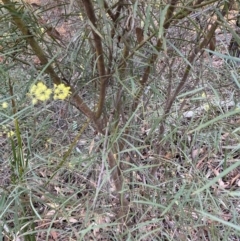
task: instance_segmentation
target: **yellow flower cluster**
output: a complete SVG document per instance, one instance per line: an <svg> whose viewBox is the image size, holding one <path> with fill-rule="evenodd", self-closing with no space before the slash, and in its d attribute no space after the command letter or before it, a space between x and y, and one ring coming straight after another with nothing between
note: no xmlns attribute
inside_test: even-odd
<svg viewBox="0 0 240 241"><path fill-rule="evenodd" d="M10 132L7 132L7 137L9 138L15 135L16 134L12 131L8 131Z"/></svg>
<svg viewBox="0 0 240 241"><path fill-rule="evenodd" d="M8 107L8 103L7 102L3 102L2 104L2 108L5 109Z"/></svg>
<svg viewBox="0 0 240 241"><path fill-rule="evenodd" d="M1 125L0 128L0 137L4 134L5 135L9 138L14 136L15 134L11 129L10 131L10 127L5 125ZM1 131L2 130L4 131Z"/></svg>
<svg viewBox="0 0 240 241"><path fill-rule="evenodd" d="M36 83L38 84L32 86L30 89L30 94L32 97L32 103L35 104L39 101L45 101L49 99L50 99L50 94L51 96L52 90L48 88L47 87L47 86L41 82Z"/></svg>
<svg viewBox="0 0 240 241"><path fill-rule="evenodd" d="M71 94L70 87L65 86L64 84L60 84L58 85L54 84L54 100L61 99L59 100L63 100L65 99Z"/></svg>
<svg viewBox="0 0 240 241"><path fill-rule="evenodd" d="M52 93L54 93L54 100L58 100L56 99L63 100L65 99L71 94L70 87L68 87L63 84L55 85L54 83L54 87L53 91L44 84L41 82L36 83L38 84L33 85L30 89L29 94L32 98L32 103L35 104L39 101L44 101L49 100Z"/></svg>

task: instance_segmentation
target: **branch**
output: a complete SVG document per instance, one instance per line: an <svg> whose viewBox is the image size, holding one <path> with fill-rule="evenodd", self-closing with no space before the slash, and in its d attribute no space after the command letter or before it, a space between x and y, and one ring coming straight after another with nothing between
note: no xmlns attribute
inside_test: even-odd
<svg viewBox="0 0 240 241"><path fill-rule="evenodd" d="M106 11L113 21L115 21L115 16L109 7L107 2L104 0L104 7L106 10Z"/></svg>
<svg viewBox="0 0 240 241"><path fill-rule="evenodd" d="M204 51L203 50L215 37L215 32L220 22L218 16L218 20L215 21L212 25L207 33L208 34L205 34L203 41L198 45L197 45L188 59L188 61L191 65L195 59L195 58L200 51ZM182 78L174 93L168 102L167 106L166 104L165 113L166 115L169 114L170 110L175 99L182 89L187 79L189 73L191 69L191 67L192 66L188 65ZM228 5L226 4L223 9L221 14L223 15L221 16L225 16L228 10Z"/></svg>
<svg viewBox="0 0 240 241"><path fill-rule="evenodd" d="M18 28L22 33L35 54L39 59L42 65L43 65L47 66L45 72L50 75L54 83L58 85L62 82L61 80L55 72L51 65L48 61L48 59L46 55L35 39L33 35L27 26L23 21L21 17L22 16L17 10L15 7L15 3L14 3L9 0L3 0L3 2L5 6L8 10L11 15L12 19L12 21ZM94 122L97 128L97 130L101 132L101 127L100 122L96 121L94 113L90 109L84 102L78 94L77 96L76 90L71 86L70 86L72 94L72 104L75 106L82 112L90 119Z"/></svg>
<svg viewBox="0 0 240 241"><path fill-rule="evenodd" d="M183 9L179 10L176 14L173 14L174 10L177 6L178 0L171 0L170 6L166 15L166 18L163 27L164 29L168 29L171 23L174 21L182 19L190 14L194 10L204 6L208 5L217 1L218 0L210 0L202 4L203 0L199 0L188 10ZM149 61L149 63L145 70L145 71L141 80L140 81L140 89L137 94L134 100L134 102L132 108L134 110L138 107L139 99L142 95L145 86L148 80L151 68L151 67L155 62L156 61L158 56L157 54L153 54ZM158 39L157 44L155 47L158 52L160 51L162 46L162 42L161 39ZM149 40L154 36L156 35L156 31L147 39ZM145 42L144 40L144 43L140 43L142 47ZM130 56L134 54L130 54L126 59L130 57ZM139 46L136 48L139 49Z"/></svg>
<svg viewBox="0 0 240 241"><path fill-rule="evenodd" d="M94 11L93 5L91 0L82 0L84 6L88 17L95 29L92 28L93 39L95 44L95 48L97 56L97 64L100 80L100 92L98 106L95 115L97 119L101 116L103 109L106 93L106 89L107 79L105 71L104 56L103 51L101 38L97 32L94 30L98 28L96 24L97 20Z"/></svg>
<svg viewBox="0 0 240 241"><path fill-rule="evenodd" d="M151 68L157 59L158 58L158 54L152 54L152 55L149 61L148 65L145 70L141 80L139 81L140 85L140 89L137 94L134 100L132 108L133 112L136 109L139 103L139 100L142 95L144 88L148 80ZM170 25L171 21L169 20L172 18L174 10L178 1L179 0L172 0L171 3L170 7L168 9L166 16L165 22L163 26L164 29L167 29ZM155 47L158 53L160 51L162 46L162 42L161 38L159 38Z"/></svg>
<svg viewBox="0 0 240 241"><path fill-rule="evenodd" d="M198 53L199 53L203 52L205 47L210 43L215 34L215 32L220 22L219 20L220 18L218 15L218 20L215 21L212 25L209 30L200 44L195 47L188 59L189 64L188 64L186 68L183 76L174 93L167 100L166 105L164 109L164 113L159 130L159 137L158 135L159 142L157 143L158 153L159 154L161 154L162 148L160 144L161 141L164 135L165 128L164 127L165 121L168 115L169 114L174 101L184 86L187 81L189 74L191 70L191 65L194 61ZM221 14L222 14L223 17L227 12L228 8L229 5L225 4ZM158 165L157 165L153 167L151 172L152 176L155 176L155 174L158 168ZM158 164L158 160L155 160L154 164Z"/></svg>

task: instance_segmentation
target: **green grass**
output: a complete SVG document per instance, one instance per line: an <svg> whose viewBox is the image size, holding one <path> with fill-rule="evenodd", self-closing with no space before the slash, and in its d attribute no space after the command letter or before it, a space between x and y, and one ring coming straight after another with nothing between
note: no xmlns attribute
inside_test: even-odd
<svg viewBox="0 0 240 241"><path fill-rule="evenodd" d="M149 88L144 90L137 102L137 107L133 108L136 96L140 89L139 77L148 65L147 60L150 45L152 53L158 53L151 43L136 50L134 35L130 37L137 54L132 53L126 61L126 68L118 68L117 63L122 62L121 42L119 47L114 46L115 61L111 68L112 76L108 84L103 115L107 118L102 134L97 132L94 123L70 103L71 99L63 101L51 99L32 106L28 93L31 86L40 80L52 89L51 78L38 65L33 63L33 56L25 52L24 44L19 46L20 53L10 46L1 50L1 54L6 57L1 66L0 113L0 240L64 240L169 241L230 240L240 240L240 208L239 193L240 189L239 106L239 75L237 66L225 63L236 58L215 50L213 58L202 56L197 60L190 63L192 68L185 84L179 94L175 98L169 112L165 117L167 103L181 81L188 62L187 57L195 43L191 38L196 25L191 20L188 27L171 25L172 36L164 36L168 48L173 47L168 55L160 51L159 58L151 67L148 84ZM49 39L38 39L42 47L49 55L49 59L58 65L54 65L55 72L69 79L84 100L92 109L96 108L99 95L97 62L88 41L89 32L78 18L80 6L72 5L73 14L66 17L74 21L72 27L84 33L77 44L66 38L67 45L63 48L53 44ZM160 12L154 8L151 16L150 9L146 9L147 13L145 24L153 26ZM108 62L110 37L101 33ZM98 22L107 29L110 20L106 16ZM109 160L110 153L114 156L116 162L112 169ZM0 38L5 44L9 44L14 38L6 39ZM216 57L223 58L220 66L216 64ZM162 34L162 18L161 23L156 29ZM28 65L20 61L26 55ZM8 102L8 108L2 108L2 102ZM134 4L134 12L142 13ZM10 131L14 132L13 137L7 137ZM18 33L15 28L10 28L14 33ZM100 4L96 11L100 14ZM119 180L114 179L116 172ZM120 183L121 191L116 186ZM6 17L5 11L1 16Z"/></svg>

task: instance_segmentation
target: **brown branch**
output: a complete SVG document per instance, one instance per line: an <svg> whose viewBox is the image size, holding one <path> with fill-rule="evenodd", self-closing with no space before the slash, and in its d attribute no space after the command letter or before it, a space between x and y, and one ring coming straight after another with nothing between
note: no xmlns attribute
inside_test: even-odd
<svg viewBox="0 0 240 241"><path fill-rule="evenodd" d="M100 82L100 88L99 99L97 109L95 115L97 119L101 116L103 109L106 93L106 89L107 79L105 71L104 56L103 51L101 38L97 32L93 29L92 28L93 40L94 38L95 47L97 58L97 65L99 74ZM94 10L93 5L91 0L82 0L84 6L88 17L94 27L97 29L97 21Z"/></svg>
<svg viewBox="0 0 240 241"><path fill-rule="evenodd" d="M188 59L188 62L191 64L195 59L195 58L200 51L203 51L203 48L206 48L211 41L214 41L215 36L215 32L220 22L217 19L212 25L208 31L207 34L205 34L203 41L198 45L197 45ZM174 93L168 102L165 108L165 114L168 115L172 106L172 105L178 94L179 94L183 87L186 82L188 75L191 69L191 65L189 65L188 65L182 78ZM223 17L228 12L225 6L221 14L222 14Z"/></svg>
<svg viewBox="0 0 240 241"><path fill-rule="evenodd" d="M190 9L179 10L173 17L173 19L178 20L182 19L188 15L192 12L197 9L199 9L206 6L211 4L215 2L218 2L218 0L210 0L206 2L203 2L203 0L199 0L193 5L192 5Z"/></svg>
<svg viewBox="0 0 240 241"><path fill-rule="evenodd" d="M50 76L55 84L59 84L62 82L61 80L55 72L51 65L48 61L48 59L46 55L35 39L33 35L27 26L23 21L21 17L21 13L19 13L15 7L15 3L13 3L9 0L3 0L3 2L5 6L8 10L11 15L12 19L12 21L18 28L22 33L35 54L39 59L42 65L43 65L47 66L45 72L50 75ZM89 118L95 123L97 129L101 132L101 127L100 122L96 121L95 115L94 114L84 102L79 95L77 95L76 91L71 85L72 99L72 104L74 105Z"/></svg>
<svg viewBox="0 0 240 241"><path fill-rule="evenodd" d="M117 7L116 12L114 16L114 25L112 29L111 30L111 38L113 39L115 35L116 30L115 32L115 30L117 26L118 22L117 20L119 17L122 9L124 5L123 6L124 0L119 0L117 3Z"/></svg>
<svg viewBox="0 0 240 241"><path fill-rule="evenodd" d="M189 74L191 70L191 65L194 61L199 52L203 52L205 47L210 43L215 34L215 32L220 22L218 16L218 20L215 21L210 28L208 32L204 37L204 38L200 44L195 47L188 59L189 64L188 64L186 68L183 76L174 93L168 99L166 103L166 105L164 109L164 114L162 118L160 127L159 128L159 135L158 137L159 141L157 144L158 153L160 156L163 149L161 146L161 143L160 143L164 135L165 129L164 127L166 119L169 114L174 101L184 86L187 81ZM153 162L157 165L153 167L151 173L154 177L158 168L158 159ZM226 4L221 14L223 16L227 13L227 9Z"/></svg>
<svg viewBox="0 0 240 241"><path fill-rule="evenodd" d="M117 4L118 4L117 7L116 12L114 17L115 21L117 20L120 15L121 11L122 7L123 9L124 4L124 0L119 0Z"/></svg>
<svg viewBox="0 0 240 241"><path fill-rule="evenodd" d="M101 133L104 134L105 121L103 124L99 118L101 114L103 104L100 100L104 101L105 95L105 72L103 58L103 54L101 44L101 40L99 36L93 31L98 59L99 72L102 79L100 97L99 109L96 115L84 102L75 89L71 86L70 86L72 94L72 99L71 103L75 106L89 118L95 125L96 130ZM25 37L26 40L31 47L36 56L38 57L42 65L47 65L45 72L49 74L55 84L60 84L62 81L55 72L48 60L47 56L38 44L33 35L28 28L21 18L21 14L17 11L15 7L15 3L13 3L9 0L3 0L4 5L8 9L10 13L12 18L12 22L15 24ZM109 165L112 170L112 178L116 187L117 192L120 193L122 191L123 181L123 177L120 168L117 163L116 159L111 151L108 155ZM120 217L124 216L125 212L125 208L129 205L128 204L127 200L119 194L119 200L121 204L121 210ZM96 25L96 20L94 15L92 11L88 12L89 17L94 25ZM84 1L88 7L89 5L89 1ZM90 9L87 7L86 9Z"/></svg>
<svg viewBox="0 0 240 241"><path fill-rule="evenodd" d="M104 8L105 8L107 13L114 22L115 20L115 16L109 7L107 2L104 0Z"/></svg>
<svg viewBox="0 0 240 241"><path fill-rule="evenodd" d="M180 20L188 15L193 11L199 7L202 7L214 2L218 1L216 0L211 0L206 3L197 5L196 7L195 4L192 8L192 11L188 12L180 11L174 15L173 14L172 18L167 21L165 21L165 30L168 24L169 25L174 21ZM132 57L135 53L135 52L139 50L148 42L155 36L157 32L153 32L150 36L145 39L131 51L128 56L121 60L118 66L118 68L120 68L124 65L126 61ZM114 71L112 72L111 72L109 76L111 76L116 72ZM184 14L180 14L180 13L184 12ZM200 2L203 0L199 0ZM123 5L118 5L121 6ZM161 48L160 49L161 51Z"/></svg>
<svg viewBox="0 0 240 241"><path fill-rule="evenodd" d="M7 8L12 16L12 19L13 21L21 32L22 32L26 39L28 43L34 51L38 57L41 62L42 65L46 65L46 72L51 75L52 78L54 83L56 84L60 84L61 82L51 66L48 62L48 60L43 51L34 38L28 27L25 24L19 16L21 16L21 14L17 12L17 11L13 2L12 4L10 0L3 0L3 2L7 7Z"/></svg>
<svg viewBox="0 0 240 241"><path fill-rule="evenodd" d="M152 54L152 55L149 61L148 65L145 70L141 80L139 81L140 85L140 89L137 94L134 100L132 108L133 112L136 109L139 103L139 100L142 95L144 88L148 80L151 68L153 64L154 64L158 57L158 54ZM172 17L173 16L173 12L175 8L178 1L179 0L172 0L170 4L171 4L167 12L165 22L163 26L164 29L167 29L170 25L171 21L169 21ZM161 38L159 38L155 47L158 53L161 50L162 46L162 42Z"/></svg>
<svg viewBox="0 0 240 241"><path fill-rule="evenodd" d="M179 20L185 17L190 14L190 13L196 9L211 3L216 2L216 0L211 0L202 4L203 0L198 0L193 7L192 5L190 10L181 10L175 14L173 14L174 10L177 6L178 0L172 0L170 4L170 6L167 12L164 25L163 24L164 29L168 29L170 25L173 21ZM149 61L149 63L145 70L145 71L141 80L139 81L140 85L140 89L137 94L135 98L132 107L133 111L134 110L138 107L139 99L142 95L145 86L148 80L150 72L151 67L155 62L156 61L158 56L157 54L153 54ZM161 39L158 39L157 44L155 47L157 51L161 51L162 43ZM156 33L153 33L148 39L149 41L154 35L155 37ZM145 42L140 44L142 47ZM208 41L211 41L212 37L211 39ZM129 56L125 58L129 58Z"/></svg>

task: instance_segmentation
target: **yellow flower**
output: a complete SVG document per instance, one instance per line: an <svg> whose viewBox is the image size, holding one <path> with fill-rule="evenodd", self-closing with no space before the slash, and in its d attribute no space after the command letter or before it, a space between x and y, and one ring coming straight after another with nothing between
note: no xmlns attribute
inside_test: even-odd
<svg viewBox="0 0 240 241"><path fill-rule="evenodd" d="M45 89L37 89L35 93L36 97L36 99L41 101L45 101L49 99L50 99L50 94L51 96L52 90L47 88Z"/></svg>
<svg viewBox="0 0 240 241"><path fill-rule="evenodd" d="M206 104L203 106L205 111L208 111L210 108L209 104Z"/></svg>
<svg viewBox="0 0 240 241"><path fill-rule="evenodd" d="M54 100L61 99L59 100L63 100L65 99L71 94L70 87L68 87L63 84L58 84L60 85L54 85Z"/></svg>
<svg viewBox="0 0 240 241"><path fill-rule="evenodd" d="M35 85L34 85L30 88L30 92L29 90L30 94L34 94L36 90L37 86Z"/></svg>
<svg viewBox="0 0 240 241"><path fill-rule="evenodd" d="M2 108L6 109L8 107L8 103L7 102L3 102L2 104Z"/></svg>
<svg viewBox="0 0 240 241"><path fill-rule="evenodd" d="M33 105L37 104L38 100L36 98L32 98L32 103Z"/></svg>
<svg viewBox="0 0 240 241"><path fill-rule="evenodd" d="M13 136L14 134L14 132L13 131L9 131L8 133L7 131L7 137L9 138Z"/></svg>
<svg viewBox="0 0 240 241"><path fill-rule="evenodd" d="M35 85L33 85L30 89L30 94L32 97L32 103L35 104L36 104L38 100L42 101L46 101L46 100L50 99L50 96L52 92L52 90L47 88L47 86L41 82L40 82Z"/></svg>
<svg viewBox="0 0 240 241"><path fill-rule="evenodd" d="M80 20L83 20L83 17L81 13L79 13L79 16Z"/></svg>

